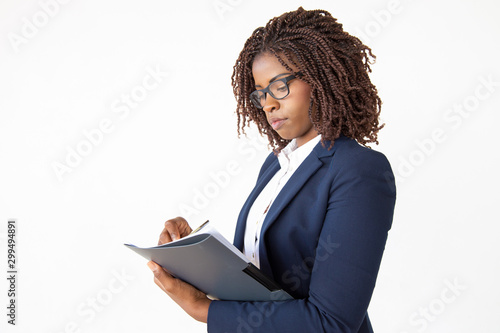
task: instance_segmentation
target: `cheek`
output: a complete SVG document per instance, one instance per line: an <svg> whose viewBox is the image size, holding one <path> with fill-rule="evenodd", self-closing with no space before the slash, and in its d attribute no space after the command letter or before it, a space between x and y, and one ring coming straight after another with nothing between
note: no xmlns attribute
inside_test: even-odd
<svg viewBox="0 0 500 333"><path fill-rule="evenodd" d="M311 91L310 87L306 83L299 81L294 86L289 97L292 97L287 101L287 105L290 112L289 115L296 119L297 123L295 125L299 125L300 127L309 126L311 123L308 112L311 104Z"/></svg>
<svg viewBox="0 0 500 333"><path fill-rule="evenodd" d="M297 101L297 105L300 105L300 109L302 109L306 108L306 114L309 109L309 108L311 101L311 90L309 86L305 83L300 82L301 84L298 88L296 95Z"/></svg>
<svg viewBox="0 0 500 333"><path fill-rule="evenodd" d="M300 97L296 102L295 112L297 117L301 118L304 122L310 122L309 117L309 109L311 104L310 95L306 92L301 95L296 97Z"/></svg>

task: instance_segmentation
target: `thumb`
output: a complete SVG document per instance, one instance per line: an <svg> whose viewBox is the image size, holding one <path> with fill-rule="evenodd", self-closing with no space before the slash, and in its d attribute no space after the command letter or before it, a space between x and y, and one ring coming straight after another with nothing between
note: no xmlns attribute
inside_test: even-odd
<svg viewBox="0 0 500 333"><path fill-rule="evenodd" d="M155 278L155 283L165 292L172 292L175 284L175 278L173 277L167 272L159 265L153 261L149 261L147 264L150 269L153 273Z"/></svg>

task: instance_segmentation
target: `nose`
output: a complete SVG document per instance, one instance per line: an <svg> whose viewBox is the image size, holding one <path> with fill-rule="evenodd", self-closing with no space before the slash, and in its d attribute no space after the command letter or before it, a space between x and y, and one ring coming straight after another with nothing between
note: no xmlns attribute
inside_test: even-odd
<svg viewBox="0 0 500 333"><path fill-rule="evenodd" d="M263 111L267 112L271 112L275 111L279 109L279 102L268 93L267 95L266 93L265 103L263 106Z"/></svg>

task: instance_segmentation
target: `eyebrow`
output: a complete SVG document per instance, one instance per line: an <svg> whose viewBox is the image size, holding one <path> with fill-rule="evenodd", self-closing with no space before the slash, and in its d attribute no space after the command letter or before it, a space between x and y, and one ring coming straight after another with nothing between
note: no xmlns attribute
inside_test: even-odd
<svg viewBox="0 0 500 333"><path fill-rule="evenodd" d="M282 73L277 75L269 80L269 84L273 82L279 78L280 77L286 75L293 75L293 74L286 72L287 73ZM261 87L260 85L256 85L255 87Z"/></svg>

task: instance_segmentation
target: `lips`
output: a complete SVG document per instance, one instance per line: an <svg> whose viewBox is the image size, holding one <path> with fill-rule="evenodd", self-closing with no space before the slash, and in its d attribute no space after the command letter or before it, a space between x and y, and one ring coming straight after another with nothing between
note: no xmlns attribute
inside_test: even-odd
<svg viewBox="0 0 500 333"><path fill-rule="evenodd" d="M283 124L287 119L285 118L272 118L268 120L274 130L278 130Z"/></svg>

